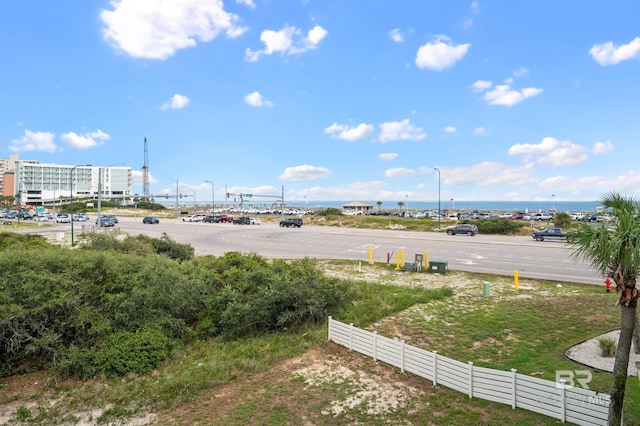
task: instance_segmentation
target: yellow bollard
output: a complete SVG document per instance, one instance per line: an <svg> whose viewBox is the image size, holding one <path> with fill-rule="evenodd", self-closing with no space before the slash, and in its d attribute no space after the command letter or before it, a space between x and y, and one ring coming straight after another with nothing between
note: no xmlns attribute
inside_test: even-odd
<svg viewBox="0 0 640 426"><path fill-rule="evenodd" d="M400 259L399 257L400 255L398 251L396 251L396 270L399 270L400 268Z"/></svg>
<svg viewBox="0 0 640 426"><path fill-rule="evenodd" d="M369 264L373 265L373 257L372 246L369 246L368 249L369 260Z"/></svg>
<svg viewBox="0 0 640 426"><path fill-rule="evenodd" d="M424 252L424 257L423 259L424 263L423 267L428 269L429 265L429 261L428 252L426 249Z"/></svg>
<svg viewBox="0 0 640 426"><path fill-rule="evenodd" d="M514 277L515 289L517 292L519 287L518 278L518 270L514 270Z"/></svg>
<svg viewBox="0 0 640 426"><path fill-rule="evenodd" d="M402 265L404 268L405 262L405 251L403 248L402 253Z"/></svg>

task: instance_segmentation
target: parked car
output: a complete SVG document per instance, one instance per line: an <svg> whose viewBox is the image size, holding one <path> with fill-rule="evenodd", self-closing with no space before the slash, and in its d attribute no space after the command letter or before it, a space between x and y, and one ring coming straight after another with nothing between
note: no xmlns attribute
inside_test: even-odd
<svg viewBox="0 0 640 426"><path fill-rule="evenodd" d="M288 219L281 220L279 224L280 227L295 227L299 228L304 225L302 219L298 218L286 218Z"/></svg>
<svg viewBox="0 0 640 426"><path fill-rule="evenodd" d="M86 213L77 213L72 216L72 220L76 222L84 222L88 220L89 218Z"/></svg>
<svg viewBox="0 0 640 426"><path fill-rule="evenodd" d="M219 218L219 222L222 223L232 223L233 221L233 217L225 215L221 215Z"/></svg>
<svg viewBox="0 0 640 426"><path fill-rule="evenodd" d="M159 220L157 217L153 216L147 216L143 218L143 224L159 224Z"/></svg>
<svg viewBox="0 0 640 426"><path fill-rule="evenodd" d="M96 219L96 222L95 222L98 227L114 227L115 223L112 219L107 216L101 216L100 218Z"/></svg>
<svg viewBox="0 0 640 426"><path fill-rule="evenodd" d="M234 219L233 219L232 223L235 224L245 225L249 225L250 223L250 218L248 217L238 217Z"/></svg>
<svg viewBox="0 0 640 426"><path fill-rule="evenodd" d="M258 218L251 217L250 220L250 224L255 225L260 225L262 223L260 219Z"/></svg>
<svg viewBox="0 0 640 426"><path fill-rule="evenodd" d="M201 221L204 223L219 223L220 219L220 216L218 215L208 215Z"/></svg>
<svg viewBox="0 0 640 426"><path fill-rule="evenodd" d="M61 212L56 215L56 222L61 223L69 223L70 221L69 215Z"/></svg>
<svg viewBox="0 0 640 426"><path fill-rule="evenodd" d="M526 214L522 212L518 212L513 214L510 216L510 219L515 220L523 220L525 215Z"/></svg>
<svg viewBox="0 0 640 426"><path fill-rule="evenodd" d="M478 227L473 224L459 224L447 227L445 232L449 235L465 234L470 236L474 236L478 231Z"/></svg>
<svg viewBox="0 0 640 426"><path fill-rule="evenodd" d="M103 215L106 217L110 219L116 224L118 223L118 219L117 216L116 216L112 214L106 214L108 215Z"/></svg>

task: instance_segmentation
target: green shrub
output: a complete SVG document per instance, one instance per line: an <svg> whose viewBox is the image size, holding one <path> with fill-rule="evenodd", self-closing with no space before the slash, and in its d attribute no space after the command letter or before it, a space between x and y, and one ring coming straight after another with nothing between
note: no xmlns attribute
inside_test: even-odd
<svg viewBox="0 0 640 426"><path fill-rule="evenodd" d="M144 329L135 332L125 331L120 331L108 336L101 348L95 353L93 359L96 370L108 377L123 375L129 373L144 374L150 372L160 364L168 355L172 341L159 330L149 329Z"/></svg>
<svg viewBox="0 0 640 426"><path fill-rule="evenodd" d="M321 211L316 214L318 216L342 216L343 214L341 210L337 208L328 208L326 209Z"/></svg>
<svg viewBox="0 0 640 426"><path fill-rule="evenodd" d="M34 248L51 247L50 245L44 237L40 235L24 234L5 232L0 232L0 251L18 248Z"/></svg>
<svg viewBox="0 0 640 426"><path fill-rule="evenodd" d="M518 233L521 228L525 225L522 221L507 219L509 218L488 218L490 219L467 220L461 220L460 223L472 223L477 225L479 233L484 234L494 234L513 235Z"/></svg>
<svg viewBox="0 0 640 426"><path fill-rule="evenodd" d="M614 338L606 337L602 337L598 339L598 344L601 351L601 355L604 357L611 357L615 356L617 348L617 344Z"/></svg>
<svg viewBox="0 0 640 426"><path fill-rule="evenodd" d="M556 216L554 220L555 226L564 228L568 228L571 226L572 222L570 217L568 213L561 212L556 214Z"/></svg>

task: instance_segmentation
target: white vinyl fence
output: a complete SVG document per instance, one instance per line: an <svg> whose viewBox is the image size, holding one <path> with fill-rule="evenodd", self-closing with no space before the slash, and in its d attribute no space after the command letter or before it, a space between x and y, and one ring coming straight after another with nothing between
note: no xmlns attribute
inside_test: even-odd
<svg viewBox="0 0 640 426"><path fill-rule="evenodd" d="M580 425L606 425L610 400L609 395L599 393L554 382L516 373L515 369L504 371L474 366L472 362L464 363L439 355L436 350L431 352L407 345L403 341L395 340L334 320L329 316L328 327L328 340L398 368L403 372L408 372L432 381L434 386L439 384L466 394L471 398L477 398L505 404L542 414L566 422L570 422Z"/></svg>

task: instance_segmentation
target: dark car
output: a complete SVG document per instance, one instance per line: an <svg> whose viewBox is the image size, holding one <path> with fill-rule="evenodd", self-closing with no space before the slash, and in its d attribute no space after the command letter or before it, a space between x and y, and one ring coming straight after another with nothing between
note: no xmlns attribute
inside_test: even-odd
<svg viewBox="0 0 640 426"><path fill-rule="evenodd" d="M115 222L110 218L106 216L101 216L100 218L96 219L96 225L99 227L113 227L115 226Z"/></svg>
<svg viewBox="0 0 640 426"><path fill-rule="evenodd" d="M250 223L250 218L248 217L238 217L234 219L233 219L232 223L234 224L249 225Z"/></svg>
<svg viewBox="0 0 640 426"><path fill-rule="evenodd" d="M143 224L159 224L159 220L157 217L153 216L148 216L143 218Z"/></svg>
<svg viewBox="0 0 640 426"><path fill-rule="evenodd" d="M478 227L473 224L459 224L454 226L450 226L446 228L446 232L448 235L465 234L470 236L474 236L478 231Z"/></svg>
<svg viewBox="0 0 640 426"><path fill-rule="evenodd" d="M220 221L220 216L218 215L208 215L201 221L204 223L219 223Z"/></svg>
<svg viewBox="0 0 640 426"><path fill-rule="evenodd" d="M302 219L298 218L286 218L288 219L281 220L279 224L281 228L282 227L295 227L300 228L303 224L303 223Z"/></svg>
<svg viewBox="0 0 640 426"><path fill-rule="evenodd" d="M116 216L112 214L109 214L104 216L110 219L116 224L118 223L118 219L117 216Z"/></svg>

